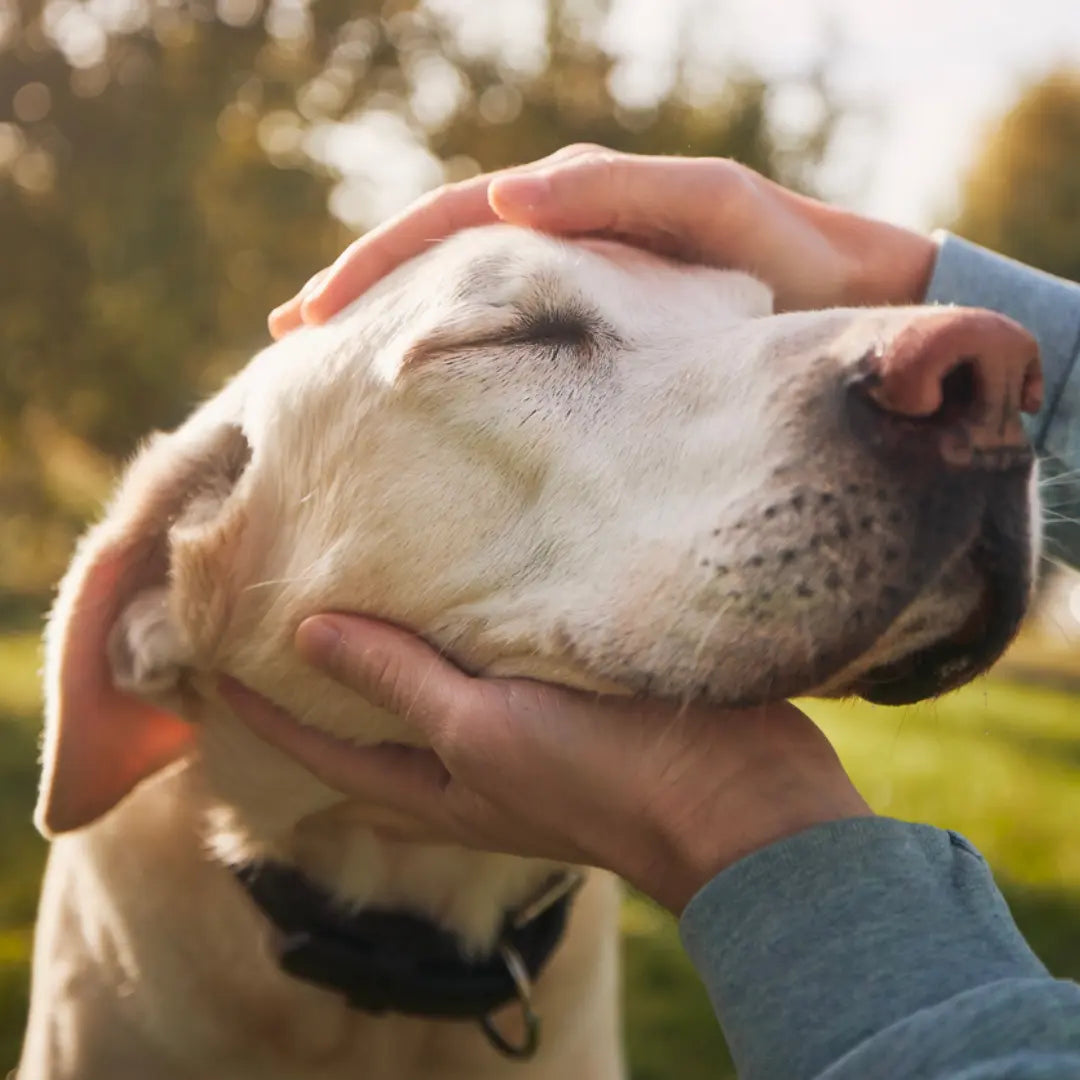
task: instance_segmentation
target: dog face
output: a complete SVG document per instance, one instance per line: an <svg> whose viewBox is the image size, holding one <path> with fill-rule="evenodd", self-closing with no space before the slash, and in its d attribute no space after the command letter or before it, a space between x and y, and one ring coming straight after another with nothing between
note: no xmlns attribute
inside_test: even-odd
<svg viewBox="0 0 1080 1080"><path fill-rule="evenodd" d="M931 446L935 429L884 415L861 395L868 363L928 316L926 308L839 310L773 316L768 290L744 274L676 265L612 243L559 241L506 226L462 233L394 273L327 327L302 331L265 351L181 429L152 443L135 464L109 516L86 540L61 593L49 645L51 731L46 760L61 759L71 709L121 708L114 686L193 715L207 690L198 676L226 670L321 727L367 740L409 737L392 717L357 723L355 699L299 662L290 645L299 620L321 610L357 610L413 627L473 672L532 676L590 689L746 704L815 691L899 702L928 696L967 680L995 659L1016 628L1028 595L1033 554L1030 455L1015 448L988 467L949 467ZM174 755L184 738L156 716L147 750L131 751L150 728L132 711L130 724L112 721L109 739L137 764L125 784Z"/></svg>

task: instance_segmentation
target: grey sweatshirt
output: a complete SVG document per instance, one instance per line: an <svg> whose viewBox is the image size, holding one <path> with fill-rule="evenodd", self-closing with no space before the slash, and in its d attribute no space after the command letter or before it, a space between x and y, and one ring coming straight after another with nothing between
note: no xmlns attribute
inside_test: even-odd
<svg viewBox="0 0 1080 1080"><path fill-rule="evenodd" d="M862 818L815 827L743 859L719 874L693 897L680 919L681 939L707 988L742 1080L1067 1080L1080 1077L1080 984L1051 977L1019 932L984 860L963 837L939 829L882 818ZM1035 334L1040 343L1046 391L1042 410L1028 428L1047 470L1077 472L1077 484L1055 483L1056 509L1074 518L1080 513L1080 288L944 234L926 300L994 309L1015 319ZM1080 567L1080 526L1047 525L1047 552Z"/></svg>

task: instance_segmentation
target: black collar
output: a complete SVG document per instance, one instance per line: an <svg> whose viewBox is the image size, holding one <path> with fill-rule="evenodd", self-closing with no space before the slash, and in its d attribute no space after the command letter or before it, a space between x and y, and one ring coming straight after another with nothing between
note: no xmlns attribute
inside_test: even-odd
<svg viewBox="0 0 1080 1080"><path fill-rule="evenodd" d="M350 911L298 870L282 863L261 861L231 868L261 912L281 931L277 943L278 962L287 973L343 995L352 1008L378 1013L387 1011L428 1018L477 1020L494 1046L509 1056L526 1058L536 1051L539 1024L530 1003L531 985L561 940L573 894L582 880L579 874L558 874L533 901L506 915L496 950L483 958L463 957L457 937L428 920L405 912L374 909ZM520 1002L528 1033L522 1045L510 1045L491 1024L490 1013L515 999Z"/></svg>

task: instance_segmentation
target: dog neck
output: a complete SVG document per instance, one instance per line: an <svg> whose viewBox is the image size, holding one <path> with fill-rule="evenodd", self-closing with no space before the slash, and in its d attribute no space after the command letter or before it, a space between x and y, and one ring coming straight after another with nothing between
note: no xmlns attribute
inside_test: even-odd
<svg viewBox="0 0 1080 1080"><path fill-rule="evenodd" d="M350 907L400 910L423 916L458 936L466 950L482 952L492 947L507 912L527 900L559 866L548 861L488 853L451 845L400 839L403 823L385 806L348 799L319 781L298 763L256 737L223 706L208 704L201 713L199 754L191 764L205 793L204 840L214 858L233 866L267 859L291 865Z"/></svg>

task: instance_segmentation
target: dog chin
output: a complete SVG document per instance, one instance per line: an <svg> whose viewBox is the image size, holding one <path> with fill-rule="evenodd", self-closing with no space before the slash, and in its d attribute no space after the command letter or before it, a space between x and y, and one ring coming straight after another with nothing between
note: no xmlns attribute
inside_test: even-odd
<svg viewBox="0 0 1080 1080"><path fill-rule="evenodd" d="M966 684L989 669L1007 648L1019 629L1027 603L1028 587L1020 579L989 580L970 602L963 606L954 601L952 629L929 640L906 640L901 629L897 642L888 648L877 647L850 669L814 691L814 696L831 697L859 696L875 704L906 705L937 697ZM922 616L900 620L900 624L920 626L927 620Z"/></svg>
<svg viewBox="0 0 1080 1080"><path fill-rule="evenodd" d="M991 667L1015 636L1027 606L1030 584L1023 574L986 572L976 555L960 560L942 580L916 598L874 638L871 647L856 639L833 644L828 656L772 658L771 663L752 663L752 657L737 665L724 665L722 655L716 671L702 671L681 680L641 675L633 678L627 693L659 696L682 701L695 701L728 708L759 707L779 700L796 697L839 698L857 696L876 704L901 705L933 698L964 685Z"/></svg>

